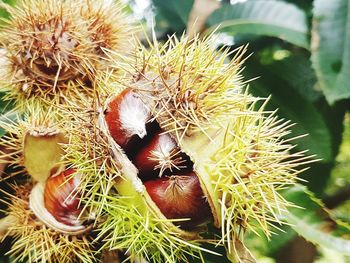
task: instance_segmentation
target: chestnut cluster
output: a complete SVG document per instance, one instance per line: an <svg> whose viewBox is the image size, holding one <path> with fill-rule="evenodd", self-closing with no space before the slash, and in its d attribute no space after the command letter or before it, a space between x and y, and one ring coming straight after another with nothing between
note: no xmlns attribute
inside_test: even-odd
<svg viewBox="0 0 350 263"><path fill-rule="evenodd" d="M104 113L106 122L111 136L114 140L124 151L127 156L133 163L138 170L138 176L142 181L149 195L166 218L171 219L181 219L174 223L185 229L190 229L208 221L211 219L211 210L202 190L199 179L193 169L193 164L188 155L182 152L175 139L167 132L160 128L158 123L152 117L148 108L141 98L137 91L130 88L127 88L108 103L107 108Z"/></svg>

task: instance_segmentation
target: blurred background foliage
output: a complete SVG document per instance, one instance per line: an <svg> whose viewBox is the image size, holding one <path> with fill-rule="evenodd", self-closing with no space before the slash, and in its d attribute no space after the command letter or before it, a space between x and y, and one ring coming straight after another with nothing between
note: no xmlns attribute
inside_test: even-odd
<svg viewBox="0 0 350 263"><path fill-rule="evenodd" d="M256 96L271 97L268 108L274 111L277 107L279 117L292 120L296 125L292 127L292 136L309 135L298 140L297 150L309 150L309 154L315 154L320 161L314 163L302 175L303 182L283 193L287 199L304 208L294 208L284 218L292 225L281 227L283 232L278 232L269 239L263 236L259 237L248 233L245 242L257 257L258 262L306 263L311 262L350 262L350 112L350 1L346 0L221 0L123 0L128 6L127 11L139 21L150 35L154 26L158 41L165 41L169 35L175 34L181 36L184 31L206 35L214 32L218 39L217 44L218 48L224 45L233 50L238 47L249 43L248 51L252 54L245 63L245 68L242 73L246 80L257 78L248 84L251 92ZM205 262L225 262L221 259L208 257ZM1 9L0 16L6 16L6 12ZM7 107L1 103L4 115ZM5 263L9 259L3 258Z"/></svg>

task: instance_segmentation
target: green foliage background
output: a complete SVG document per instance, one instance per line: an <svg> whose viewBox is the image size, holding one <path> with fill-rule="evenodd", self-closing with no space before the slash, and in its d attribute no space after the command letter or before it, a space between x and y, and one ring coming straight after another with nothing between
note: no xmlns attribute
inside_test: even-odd
<svg viewBox="0 0 350 263"><path fill-rule="evenodd" d="M249 84L251 92L257 96L267 97L271 95L270 109L280 109L277 114L296 123L292 136L308 134L305 138L298 140L297 150L309 149L311 154L316 154L320 161L311 165L310 169L301 176L308 181L285 192L286 197L305 209L294 208L285 217L292 227L283 227L284 232L279 233L270 240L248 235L245 241L247 246L257 255L259 262L350 262L350 213L350 125L349 109L350 99L350 0L247 0L232 4L228 1L222 0L220 6L206 20L203 34L211 33L215 28L223 39L229 39L229 46L233 49L249 42L249 52L254 54L247 60L243 73L246 79L258 78ZM154 15L156 33L159 40L165 40L167 35L176 34L181 35L187 26L194 0L152 0L149 5L144 5L143 14ZM135 14L140 1L130 1L128 11ZM220 259L207 257L207 262L224 262ZM141 14L141 21L149 29L145 19L150 18ZM6 111L5 103L0 103L4 115ZM7 247L1 247L1 253L5 252ZM6 16L6 12L1 11L0 16ZM8 258L2 257L2 262L7 262ZM201 0L203 5L210 1ZM218 46L225 44L223 40ZM306 243L305 239L314 244Z"/></svg>

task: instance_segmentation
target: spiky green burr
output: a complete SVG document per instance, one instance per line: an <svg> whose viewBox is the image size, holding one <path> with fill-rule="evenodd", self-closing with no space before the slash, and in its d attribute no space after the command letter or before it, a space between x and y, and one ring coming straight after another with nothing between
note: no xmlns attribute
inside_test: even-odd
<svg viewBox="0 0 350 263"><path fill-rule="evenodd" d="M265 111L266 98L257 98L249 94L241 75L241 68L246 48L242 47L234 51L224 49L217 51L213 48L213 37L204 40L172 37L164 44L149 42L151 48L144 48L140 45L136 54L130 59L115 64L115 68L123 68L131 74L122 81L118 80L118 87L131 88L138 92L145 103L150 108L154 120L158 122L162 129L175 138L181 149L190 157L194 164L194 169L200 180L202 188L210 204L214 218L214 225L222 231L217 244L225 245L230 255L235 256L235 240L241 238L245 231L255 231L260 228L269 237L273 228L283 223L280 217L290 204L280 195L279 191L295 183L297 176L303 169L296 168L312 161L312 157L306 156L304 152L294 152L293 138L285 139L290 133L291 124L278 118L275 112ZM146 202L146 208L159 218L164 217L145 191L141 182L137 181L137 171L130 176L124 176L123 186L117 187L121 196L130 196L136 201L131 205L129 201L127 205L131 206L138 202ZM110 205L106 211L110 223L103 225L108 229L121 228L120 216L116 217ZM129 243L127 249L145 256L150 252L145 244L144 251L133 246L137 241ZM176 252L164 246L160 251L167 251L172 257L177 258ZM184 234L181 239L185 244L190 237ZM114 238L106 240L110 244L115 244ZM165 235L169 238L173 234L166 231ZM117 218L113 228L113 217ZM145 241L145 237L135 237ZM142 204L140 211L145 209ZM162 245L161 238L158 243Z"/></svg>

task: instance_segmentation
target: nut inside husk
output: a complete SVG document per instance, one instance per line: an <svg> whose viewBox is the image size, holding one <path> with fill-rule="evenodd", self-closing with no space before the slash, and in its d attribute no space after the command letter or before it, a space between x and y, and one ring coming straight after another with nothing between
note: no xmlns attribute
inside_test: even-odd
<svg viewBox="0 0 350 263"><path fill-rule="evenodd" d="M31 209L38 219L50 228L56 231L64 234L75 235L79 235L90 230L87 226L79 224L75 225L69 225L60 222L46 209L44 199L44 192L45 186L41 183L37 183L33 188L30 195L29 202L30 209Z"/></svg>
<svg viewBox="0 0 350 263"><path fill-rule="evenodd" d="M268 99L253 97L244 86L240 74L241 66L246 47L241 47L234 52L227 50L213 51L211 37L205 40L172 37L163 45L154 42L149 50L140 45L135 55L136 59L121 63L125 67L129 62L130 79L117 82L120 90L133 88L151 112L151 122L156 122L162 131L174 139L182 152L188 156L193 163L193 169L199 179L203 192L211 207L215 225L222 229L222 238L219 242L226 243L228 250L232 250L232 241L247 229L254 230L258 225L267 236L271 234L270 226L281 222L280 216L289 204L277 191L288 185L293 184L301 171L295 168L313 161L302 152L293 153L291 141L296 138L284 139L289 133L290 123L279 119L274 112L269 112L264 109ZM138 182L135 186L141 193L144 187Z"/></svg>
<svg viewBox="0 0 350 263"><path fill-rule="evenodd" d="M40 196L43 194L43 185L39 184L35 187L30 183L20 186L14 186L15 195L7 194L10 199L9 207L6 211L7 216L11 219L11 224L8 228L6 236L12 236L13 244L8 254L12 256L14 261L39 262L49 261L56 262L63 262L72 263L81 261L86 262L97 260L96 248L93 243L93 239L89 231L76 228L67 228L66 226L58 224L57 221L48 219L47 211L42 211ZM39 213L40 218L36 217Z"/></svg>

